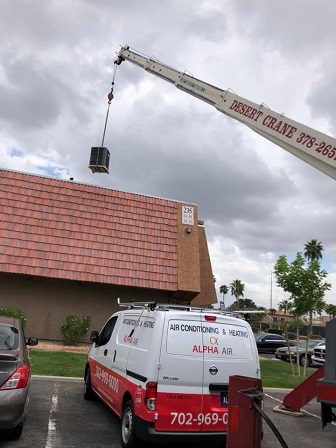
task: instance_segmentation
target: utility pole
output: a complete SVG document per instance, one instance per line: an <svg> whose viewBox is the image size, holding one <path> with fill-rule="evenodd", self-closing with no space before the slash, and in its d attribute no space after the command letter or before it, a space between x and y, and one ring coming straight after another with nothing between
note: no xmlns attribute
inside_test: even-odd
<svg viewBox="0 0 336 448"><path fill-rule="evenodd" d="M272 269L271 271L271 282L270 297L270 309L272 309Z"/></svg>

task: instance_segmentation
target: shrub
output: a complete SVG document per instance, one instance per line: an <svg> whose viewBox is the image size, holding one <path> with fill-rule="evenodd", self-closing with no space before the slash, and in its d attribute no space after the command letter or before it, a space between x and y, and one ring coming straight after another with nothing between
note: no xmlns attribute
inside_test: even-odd
<svg viewBox="0 0 336 448"><path fill-rule="evenodd" d="M91 324L91 317L87 316L79 316L69 315L65 317L65 322L61 324L60 329L62 335L63 345L76 345L85 340L86 336Z"/></svg>
<svg viewBox="0 0 336 448"><path fill-rule="evenodd" d="M310 339L317 340L319 340L324 339L320 336L322 335L312 334L310 335Z"/></svg>
<svg viewBox="0 0 336 448"><path fill-rule="evenodd" d="M282 333L283 333L281 329L271 328L270 328L266 330L267 333L274 334L282 335Z"/></svg>
<svg viewBox="0 0 336 448"><path fill-rule="evenodd" d="M19 309L8 307L6 308L0 308L0 315L19 319L21 321L21 325L24 330L26 322L26 317L24 313Z"/></svg>
<svg viewBox="0 0 336 448"><path fill-rule="evenodd" d="M288 339L293 340L295 340L297 337L296 333L292 332L289 332L287 333Z"/></svg>

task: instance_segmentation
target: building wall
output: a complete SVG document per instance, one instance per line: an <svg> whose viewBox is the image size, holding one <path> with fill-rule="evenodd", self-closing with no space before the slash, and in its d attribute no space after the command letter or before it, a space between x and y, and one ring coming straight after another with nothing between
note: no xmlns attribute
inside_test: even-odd
<svg viewBox="0 0 336 448"><path fill-rule="evenodd" d="M217 299L213 274L209 253L208 248L206 235L205 230L203 226L198 226L199 245L200 263L200 292L192 301L192 305L197 306L215 304L217 303Z"/></svg>
<svg viewBox="0 0 336 448"><path fill-rule="evenodd" d="M183 295L183 291L188 292L188 296L191 298L195 297L201 290L200 277L200 264L199 241L197 207L189 204L178 204L177 223L177 253L178 281L177 288L179 296ZM183 224L182 219L183 206L193 209L193 224ZM186 229L191 229L189 234Z"/></svg>
<svg viewBox="0 0 336 448"><path fill-rule="evenodd" d="M140 301L146 301L157 300L165 303L169 301L169 294L164 291L125 287L102 284L55 279L15 274L0 273L1 292L0 297L0 307L11 307L18 308L24 312L27 319L25 332L27 337L34 336L41 339L61 340L60 326L67 315L88 316L92 317L92 322L88 337L91 330L100 330L104 323L112 313L120 309L117 304L117 297L124 303L131 300Z"/></svg>

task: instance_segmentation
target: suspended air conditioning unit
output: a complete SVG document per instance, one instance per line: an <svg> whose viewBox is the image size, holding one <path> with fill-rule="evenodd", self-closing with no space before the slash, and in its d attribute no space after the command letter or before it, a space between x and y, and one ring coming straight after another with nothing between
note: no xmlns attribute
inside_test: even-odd
<svg viewBox="0 0 336 448"><path fill-rule="evenodd" d="M93 173L109 173L109 166L110 154L109 150L105 147L101 146L97 147L93 147L92 146L91 151L89 166L89 170L90 168Z"/></svg>

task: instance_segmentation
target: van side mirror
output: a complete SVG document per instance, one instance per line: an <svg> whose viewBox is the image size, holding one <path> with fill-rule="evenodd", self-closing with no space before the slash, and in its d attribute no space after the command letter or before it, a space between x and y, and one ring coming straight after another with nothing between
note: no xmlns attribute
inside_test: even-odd
<svg viewBox="0 0 336 448"><path fill-rule="evenodd" d="M90 337L90 342L95 343L97 343L99 338L99 332L97 331L92 331Z"/></svg>

